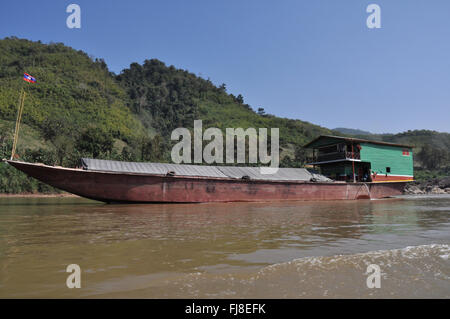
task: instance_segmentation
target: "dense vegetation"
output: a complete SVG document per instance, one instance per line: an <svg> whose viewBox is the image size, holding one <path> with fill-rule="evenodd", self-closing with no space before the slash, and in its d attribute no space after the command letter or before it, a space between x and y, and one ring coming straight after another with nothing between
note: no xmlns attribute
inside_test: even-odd
<svg viewBox="0 0 450 319"><path fill-rule="evenodd" d="M226 92L226 85L216 86L208 79L204 79L186 71L177 69L172 66L168 67L162 62L155 59L144 61L143 65L136 63L131 64L129 69L123 70L121 74L117 76L117 80L130 96L127 105L141 120L144 126L151 132L157 132L165 141L164 145L168 146L172 130L178 127L192 128L195 119L203 119L203 128L214 127L220 128L224 132L227 127L240 128L278 127L280 131L280 144L285 151L283 156L295 159L295 151L311 139L321 134L330 134L331 130L298 120L283 119L265 113L261 107L256 113L249 105L244 103L242 95L235 96ZM168 154L166 146L160 153Z"/></svg>
<svg viewBox="0 0 450 319"><path fill-rule="evenodd" d="M227 93L225 84L216 87L209 79L204 79L187 71L168 66L156 59L146 60L142 64L134 63L117 75L109 71L105 62L59 43L45 44L17 38L6 38L0 41L0 157L5 158L10 156L15 118L20 91L23 87L27 94L20 138L17 152L22 160L76 167L81 156L136 161L156 161L169 162L172 142L170 136L173 129L181 127L192 129L194 120L203 119L203 128L217 127L223 130L228 127L280 128L281 166L300 166L304 164L307 155L302 145L321 134L334 134L331 130L304 121L281 118L268 114L259 106L254 109L244 102L244 97ZM419 164L427 169L440 171L448 164L449 134L424 131L413 131L395 135L369 136L373 138L416 144L428 152L426 144L447 151L446 155L423 158ZM1 162L0 167L0 192L45 192L54 190L29 178ZM37 78L37 84L28 84L21 79L24 71Z"/></svg>

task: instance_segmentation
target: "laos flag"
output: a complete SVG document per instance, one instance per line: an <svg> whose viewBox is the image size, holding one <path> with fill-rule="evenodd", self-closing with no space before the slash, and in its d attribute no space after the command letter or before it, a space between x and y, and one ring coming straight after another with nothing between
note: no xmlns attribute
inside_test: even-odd
<svg viewBox="0 0 450 319"><path fill-rule="evenodd" d="M24 73L24 75L23 79L28 82L31 83L36 83L36 79L30 75L26 73Z"/></svg>

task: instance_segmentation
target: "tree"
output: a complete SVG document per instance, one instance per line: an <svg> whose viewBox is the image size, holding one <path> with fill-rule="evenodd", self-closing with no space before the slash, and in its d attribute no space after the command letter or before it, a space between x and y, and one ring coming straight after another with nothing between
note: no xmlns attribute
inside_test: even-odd
<svg viewBox="0 0 450 319"><path fill-rule="evenodd" d="M264 116L265 115L265 111L264 108L259 107L257 111L258 115Z"/></svg>
<svg viewBox="0 0 450 319"><path fill-rule="evenodd" d="M114 140L111 134L103 131L97 127L90 127L83 132L77 141L76 146L77 150L82 153L86 153L96 158L100 155L108 155L111 151L113 147Z"/></svg>
<svg viewBox="0 0 450 319"><path fill-rule="evenodd" d="M140 139L141 159L141 161L148 161L151 159L152 153L152 141L150 137L146 136L142 136Z"/></svg>
<svg viewBox="0 0 450 319"><path fill-rule="evenodd" d="M41 133L43 138L47 141L54 143L55 139L59 136L64 135L71 135L72 131L70 130L69 125L70 121L65 117L61 115L54 115L45 119L41 128Z"/></svg>
<svg viewBox="0 0 450 319"><path fill-rule="evenodd" d="M219 86L219 90L224 93L226 92L226 85L227 84L223 83Z"/></svg>
<svg viewBox="0 0 450 319"><path fill-rule="evenodd" d="M63 166L63 162L66 156L70 154L73 150L73 139L66 135L59 135L54 139L53 143L55 147L56 151L56 156L58 164L59 165Z"/></svg>
<svg viewBox="0 0 450 319"><path fill-rule="evenodd" d="M65 116L61 115L55 115L44 120L44 123L41 130L41 133L44 139L51 142L55 148L56 163L62 166L64 160L67 155L73 151L73 146L74 142L73 131L70 127L70 122Z"/></svg>
<svg viewBox="0 0 450 319"><path fill-rule="evenodd" d="M445 163L447 155L445 150L438 148L433 147L429 144L425 144L417 155L418 160L419 160L424 168L431 170L440 168L443 163Z"/></svg>
<svg viewBox="0 0 450 319"><path fill-rule="evenodd" d="M295 148L295 152L294 157L295 161L301 166L302 166L306 163L307 159L307 152L304 148L300 146L296 146Z"/></svg>

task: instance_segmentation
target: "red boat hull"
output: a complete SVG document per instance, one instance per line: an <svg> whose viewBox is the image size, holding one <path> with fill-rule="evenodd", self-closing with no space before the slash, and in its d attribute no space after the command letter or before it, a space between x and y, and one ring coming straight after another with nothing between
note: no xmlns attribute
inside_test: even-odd
<svg viewBox="0 0 450 319"><path fill-rule="evenodd" d="M14 161L8 161L9 164L31 176L45 183L65 191L84 197L105 202L178 203L227 202L240 202L303 200L331 200L378 199L402 194L406 182L362 183L327 182L277 181L245 180L224 178L173 176L95 171L57 167Z"/></svg>

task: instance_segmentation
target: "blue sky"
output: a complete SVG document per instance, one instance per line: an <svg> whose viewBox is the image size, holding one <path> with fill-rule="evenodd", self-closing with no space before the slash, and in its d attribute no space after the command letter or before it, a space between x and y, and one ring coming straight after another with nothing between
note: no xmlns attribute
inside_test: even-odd
<svg viewBox="0 0 450 319"><path fill-rule="evenodd" d="M399 132L411 129L429 129L450 132L450 1L444 0L423 1L407 0L332 0L286 1L246 0L132 1L83 1L79 0L35 1L22 0L2 2L0 6L0 37L13 36L46 42L61 42L99 58L104 58L111 70L118 73L132 62L142 63L144 59L157 58L170 65L185 69L219 84L226 83L228 92L243 95L246 102L254 108L263 107L269 113L284 117L300 119L330 128L341 127L359 128L373 132ZM71 2L81 6L81 29L66 28L66 8ZM366 7L374 2L381 7L381 29L368 29Z"/></svg>

